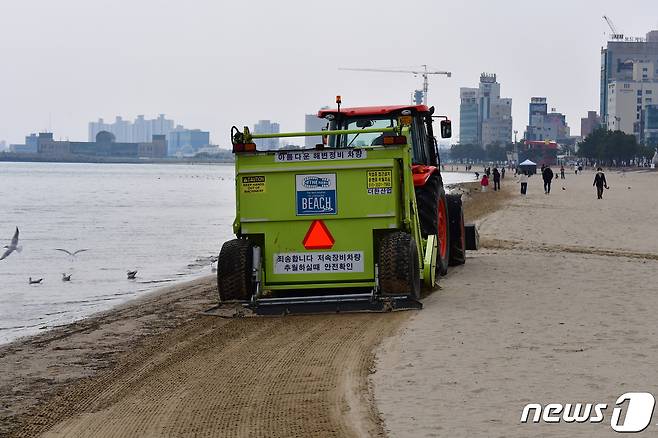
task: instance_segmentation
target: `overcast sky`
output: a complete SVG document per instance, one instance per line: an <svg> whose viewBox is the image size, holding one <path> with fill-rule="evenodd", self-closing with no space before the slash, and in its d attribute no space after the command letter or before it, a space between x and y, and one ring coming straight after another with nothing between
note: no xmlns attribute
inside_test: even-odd
<svg viewBox="0 0 658 438"><path fill-rule="evenodd" d="M323 2L304 0L251 1L197 0L0 0L0 140L22 144L25 134L51 128L57 138L87 140L87 123L100 117L111 120L118 114L130 119L141 113L150 118L163 113L190 128L210 129L213 142L226 146L231 125L251 125L261 118L280 122L283 131L303 130L304 114L333 103L336 94L343 95L343 106L409 103L411 91L421 86L421 79L411 75L338 71L338 67L407 68L424 64L454 73L452 78L432 77L428 102L453 119L458 134L459 87L476 86L481 72L497 73L503 97L513 97L514 128L522 134L526 126L528 102L531 96L548 96L549 107L566 114L573 134L580 134L580 118L589 110L599 110L600 49L609 30L601 15L608 14L619 30L630 36L644 36L650 29L658 29L658 0L632 0L621 7L618 1L553 0L549 2L470 0L441 1L419 0L343 0Z"/></svg>

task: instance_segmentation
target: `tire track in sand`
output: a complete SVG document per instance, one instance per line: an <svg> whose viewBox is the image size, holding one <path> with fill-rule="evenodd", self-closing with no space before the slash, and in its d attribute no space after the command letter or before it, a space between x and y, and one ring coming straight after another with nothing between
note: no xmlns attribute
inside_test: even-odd
<svg viewBox="0 0 658 438"><path fill-rule="evenodd" d="M383 338L393 333L409 312L381 314L341 314L271 318L246 318L229 320L213 317L201 317L176 330L156 338L128 356L114 369L96 378L76 385L46 403L22 422L14 436L81 437L106 437L129 436L151 437L220 436L283 437L384 435L376 412L371 400L366 381L373 362L372 350Z"/></svg>

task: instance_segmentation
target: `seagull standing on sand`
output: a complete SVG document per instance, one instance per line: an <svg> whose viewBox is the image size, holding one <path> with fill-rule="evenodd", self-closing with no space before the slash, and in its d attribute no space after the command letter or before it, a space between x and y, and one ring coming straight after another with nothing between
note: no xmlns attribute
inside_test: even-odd
<svg viewBox="0 0 658 438"><path fill-rule="evenodd" d="M6 249L6 250L0 258L0 260L2 260L8 257L12 252L16 251L20 253L22 251L22 247L18 246L19 236L19 230L17 226L13 237L10 244L3 247Z"/></svg>

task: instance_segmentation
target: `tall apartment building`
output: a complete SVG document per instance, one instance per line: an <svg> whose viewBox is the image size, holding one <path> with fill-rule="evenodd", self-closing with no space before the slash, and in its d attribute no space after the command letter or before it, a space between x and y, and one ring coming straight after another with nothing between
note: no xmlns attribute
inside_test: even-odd
<svg viewBox="0 0 658 438"><path fill-rule="evenodd" d="M318 117L317 114L305 114L305 132L315 132L323 130L327 124L327 120ZM312 148L316 145L322 143L322 136L313 136L311 137L305 137L304 140L305 144L305 148ZM330 108L326 106L321 108L321 110Z"/></svg>
<svg viewBox="0 0 658 438"><path fill-rule="evenodd" d="M606 108L607 112L607 121L606 125L609 130L619 130L636 136L639 142L646 143L647 136L653 137L644 131L652 128L652 116L653 108L658 102L658 58L656 62L638 61L631 61L632 74L624 79L613 80L608 83Z"/></svg>
<svg viewBox="0 0 658 438"><path fill-rule="evenodd" d="M601 126L601 118L596 111L588 111L586 118L581 118L581 131L580 136L584 139Z"/></svg>
<svg viewBox="0 0 658 438"><path fill-rule="evenodd" d="M635 81L634 63L644 63L648 73L649 63L653 63L652 71L654 75L658 74L658 29L648 33L645 38L627 38L619 37L608 42L606 47L601 49L600 109L602 123L610 128L611 124L614 120L614 116L611 117L609 108L610 104L610 85L615 82L626 83Z"/></svg>
<svg viewBox="0 0 658 438"><path fill-rule="evenodd" d="M484 147L496 143L505 144L512 141L512 118L511 114L512 98L500 98L500 85L496 79L496 75L483 73L480 78L479 88L468 88L464 87L460 89L460 144L478 144Z"/></svg>
<svg viewBox="0 0 658 438"><path fill-rule="evenodd" d="M146 142L151 141L153 135L168 135L174 128L174 121L166 118L164 114L160 114L157 119L146 119L143 115L139 115L133 122L125 120L118 115L113 123L105 123L103 119L100 119L96 122L89 122L88 137L89 142L95 141L97 134L102 131L110 132L114 134L118 142Z"/></svg>
<svg viewBox="0 0 658 438"><path fill-rule="evenodd" d="M261 120L254 125L253 134L275 134L280 132L280 127L279 123L273 122L269 120ZM275 150L279 149L279 138L273 138L271 139L255 139L254 141L256 144L258 150Z"/></svg>
<svg viewBox="0 0 658 438"><path fill-rule="evenodd" d="M532 97L529 106L529 122L524 137L528 141L539 141L570 142L570 129L566 122L566 116L554 110L548 113L548 105L546 97Z"/></svg>

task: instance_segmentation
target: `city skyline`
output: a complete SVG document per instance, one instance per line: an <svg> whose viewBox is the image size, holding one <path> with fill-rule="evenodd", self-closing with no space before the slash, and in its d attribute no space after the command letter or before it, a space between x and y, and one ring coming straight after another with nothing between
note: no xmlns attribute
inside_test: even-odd
<svg viewBox="0 0 658 438"><path fill-rule="evenodd" d="M595 6L563 1L537 5L472 1L443 5L428 1L414 1L411 5L433 19L428 23L418 23L391 44L372 38L370 27L362 25L366 18L393 32L401 30L395 3L368 1L349 5L348 13L326 10L318 22L310 5L300 1L266 2L251 10L249 4L219 4L198 0L185 5L186 19L180 21L181 9L148 0L131 5L131 14L79 0L64 0L58 3L32 0L2 7L6 23L0 30L0 46L3 64L0 81L13 85L0 91L0 140L20 144L27 133L50 130L65 138L86 138L86 122L104 114L140 115L164 113L191 126L200 126L212 133L212 141L225 147L231 125L253 125L262 119L277 120L285 132L304 129L304 115L316 112L321 106L332 105L336 94L342 94L344 106L409 103L412 91L421 87L421 79L408 75L384 75L339 71L338 67L406 68L423 64L453 72L452 78L431 77L428 103L450 117L459 133L459 88L469 86L482 71L496 72L507 96L517 103L513 108L514 130L524 132L527 110L522 103L534 96L547 96L567 117L568 124L576 128L587 111L599 110L600 49L606 45L609 29L601 17L607 13L627 36L641 36L657 28L658 4L638 0L632 9L619 9L613 1L598 2ZM350 32L318 31L316 23L341 22ZM250 15L250 26L257 31L246 36L233 16ZM270 17L283 7L297 12L274 20ZM179 32L166 31L175 22ZM122 23L122 32L115 32L116 23Z"/></svg>

